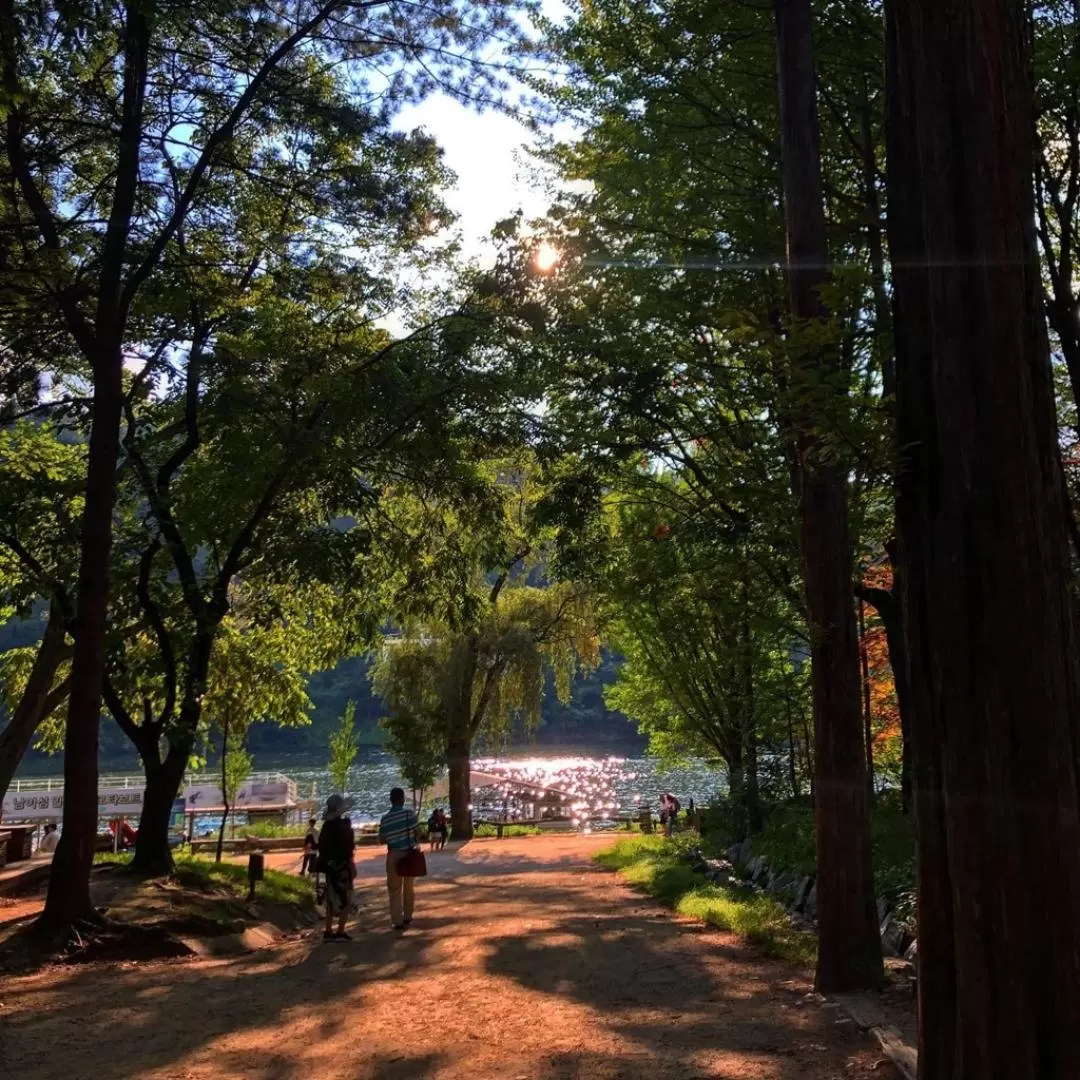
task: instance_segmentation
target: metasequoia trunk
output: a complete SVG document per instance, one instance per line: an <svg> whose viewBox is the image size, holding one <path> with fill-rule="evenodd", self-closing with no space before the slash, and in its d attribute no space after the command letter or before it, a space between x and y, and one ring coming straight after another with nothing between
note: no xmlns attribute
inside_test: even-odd
<svg viewBox="0 0 1080 1080"><path fill-rule="evenodd" d="M866 762L869 793L872 801L874 794L874 768L871 689L868 652L866 643L865 604L860 597L858 611L858 626L863 717L865 733Z"/></svg>
<svg viewBox="0 0 1080 1080"><path fill-rule="evenodd" d="M888 72L889 233L894 271L898 376L898 563L908 660L918 837L920 1070L921 1080L1073 1080L1080 1075L1080 862L1078 641L1066 526L1066 497L1057 458L1055 416L1034 234L1032 95L1025 0L887 0Z"/></svg>
<svg viewBox="0 0 1080 1080"><path fill-rule="evenodd" d="M109 586L109 566L112 541L112 517L116 496L116 468L122 408L122 355L117 340L94 367L93 420L88 449L88 469L81 533L81 551L76 616L78 631L74 645L64 752L64 802L61 839L53 860L43 920L46 927L63 928L79 920L96 918L90 897L89 884L97 833L99 735Z"/></svg>
<svg viewBox="0 0 1080 1080"><path fill-rule="evenodd" d="M900 721L902 745L901 781L902 811L907 814L910 810L912 799L912 744L910 728L910 695L908 691L908 670L902 618L899 599L901 574L896 562L894 545L890 542L890 560L893 565L893 590L886 590L858 585L857 592L860 598L876 609L885 629L890 665L892 670Z"/></svg>
<svg viewBox="0 0 1080 1080"><path fill-rule="evenodd" d="M66 685L54 689L53 684L59 669L69 651L65 643L65 629L63 620L54 603L27 682L19 701L7 725L0 734L0 800L6 793L15 773L37 729L46 717L61 703L67 692Z"/></svg>
<svg viewBox="0 0 1080 1080"><path fill-rule="evenodd" d="M812 685L814 709L815 811L818 890L819 941L816 985L823 992L877 987L884 979L872 879L868 796L863 751L855 616L850 584L851 565L845 468L825 454L818 434L828 422L831 405L841 414L846 393L838 355L830 348L797 340L807 323L826 316L820 292L827 281L827 258L810 0L775 0L779 99L790 296L794 333L792 379L799 474L800 541L811 630Z"/></svg>

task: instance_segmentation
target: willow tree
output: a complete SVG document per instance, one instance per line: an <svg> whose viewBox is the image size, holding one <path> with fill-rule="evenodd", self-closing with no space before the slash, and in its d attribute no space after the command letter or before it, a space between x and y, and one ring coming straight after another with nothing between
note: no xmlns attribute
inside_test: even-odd
<svg viewBox="0 0 1080 1080"><path fill-rule="evenodd" d="M517 583L505 571L498 573L489 590L485 611L469 629L455 634L433 624L418 628L414 635L386 643L374 670L374 685L393 715L424 715L443 739L449 775L452 838L467 839L472 835L470 765L473 744L481 734L491 739L507 734L516 717L529 729L538 725L547 674L553 674L556 694L563 703L569 700L574 676L581 669L592 670L599 662L599 639L589 595L577 585L563 582L540 588Z"/></svg>

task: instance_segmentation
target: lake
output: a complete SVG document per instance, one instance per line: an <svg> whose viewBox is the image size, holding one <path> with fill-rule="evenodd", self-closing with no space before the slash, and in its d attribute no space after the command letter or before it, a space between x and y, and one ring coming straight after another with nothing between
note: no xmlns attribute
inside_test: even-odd
<svg viewBox="0 0 1080 1080"><path fill-rule="evenodd" d="M541 754L527 750L498 757L477 757L472 768L570 792L579 798L579 806L584 814L631 815L643 801L655 807L661 792L673 792L685 805L691 797L699 804L707 803L727 788L725 773L698 761L665 769L656 759L644 756L560 755L556 752ZM356 824L377 820L387 807L390 787L405 786L392 755L369 750L351 770L347 794L356 801L350 816ZM327 769L292 764L280 770L297 782L300 796L324 802L332 790ZM473 795L477 816L482 817L502 809L498 799L486 805L479 793Z"/></svg>

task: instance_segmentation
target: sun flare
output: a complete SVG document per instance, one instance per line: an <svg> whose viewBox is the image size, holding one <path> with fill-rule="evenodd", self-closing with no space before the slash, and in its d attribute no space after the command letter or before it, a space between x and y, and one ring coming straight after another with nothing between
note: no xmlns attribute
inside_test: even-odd
<svg viewBox="0 0 1080 1080"><path fill-rule="evenodd" d="M537 249L534 256L534 262L537 269L542 273L550 272L555 267L559 260L560 254L558 250L554 246L544 241Z"/></svg>

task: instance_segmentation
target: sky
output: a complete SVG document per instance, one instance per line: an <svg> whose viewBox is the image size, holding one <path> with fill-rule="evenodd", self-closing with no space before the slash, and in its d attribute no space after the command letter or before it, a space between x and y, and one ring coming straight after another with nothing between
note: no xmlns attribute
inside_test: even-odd
<svg viewBox="0 0 1080 1080"><path fill-rule="evenodd" d="M530 190L527 177L528 163L520 148L532 142L531 132L513 118L493 112L479 113L444 95L438 95L399 113L395 126L407 130L422 127L443 146L445 164L457 177L456 185L445 194L449 206L457 214L467 253L475 254L483 248L483 241L497 222L522 208L527 218L542 214L547 208L548 197L541 191Z"/></svg>
<svg viewBox="0 0 1080 1080"><path fill-rule="evenodd" d="M457 184L446 195L447 204L458 216L467 255L478 255L485 249L484 241L496 223L521 209L527 219L543 214L548 206L548 196L541 190L530 188L528 176L530 164L521 147L532 144L533 136L521 123L503 114L492 112L479 113L440 93L402 110L394 125L404 131L422 127L443 146L445 165L457 175ZM544 15L555 20L564 17L569 10L562 0L541 0ZM571 135L570 125L560 125L555 131L560 139Z"/></svg>

